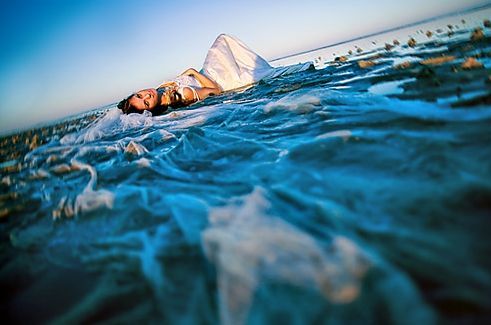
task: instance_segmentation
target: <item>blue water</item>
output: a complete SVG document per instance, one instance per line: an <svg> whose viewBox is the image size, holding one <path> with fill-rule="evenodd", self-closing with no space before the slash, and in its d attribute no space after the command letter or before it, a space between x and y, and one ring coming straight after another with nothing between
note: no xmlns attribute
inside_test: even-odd
<svg viewBox="0 0 491 325"><path fill-rule="evenodd" d="M2 318L8 322L103 323L283 323L376 324L489 323L491 319L491 244L489 240L491 209L491 108L488 103L491 40L468 41L472 28L462 25L454 36L441 35L412 49L403 44L388 52L382 48L349 57L347 62L262 82L240 92L225 94L162 116L123 115L114 107L93 112L95 120L87 123L87 116L40 130L41 145L21 151L15 136L8 137L10 152L3 150L0 205ZM407 70L395 70L393 64L438 56L443 53L457 56L454 61L438 66L427 67L416 63ZM478 54L484 69L464 70L460 66L468 56ZM377 65L363 70L357 62L368 57Z"/></svg>

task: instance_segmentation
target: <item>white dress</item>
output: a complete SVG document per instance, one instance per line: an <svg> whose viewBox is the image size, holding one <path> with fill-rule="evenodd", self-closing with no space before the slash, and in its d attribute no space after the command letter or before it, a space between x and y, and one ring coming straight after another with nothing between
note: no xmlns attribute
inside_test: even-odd
<svg viewBox="0 0 491 325"><path fill-rule="evenodd" d="M294 66L274 68L263 58L238 39L226 34L220 34L212 45L208 52L201 72L206 76L217 82L221 86L223 91L226 91L242 87L259 82L261 79L276 77L280 75L288 74L305 70L313 67L312 63L299 64Z"/></svg>
<svg viewBox="0 0 491 325"><path fill-rule="evenodd" d="M219 84L223 91L227 91L239 88L256 83L263 79L276 77L282 75L306 70L313 67L312 63L307 63L284 67L274 68L263 58L238 39L226 34L221 34L217 38L208 51L201 73ZM198 81L193 77L187 76L179 76L173 80L183 94L183 88L188 87L194 91L195 100L197 95L194 89L202 87Z"/></svg>
<svg viewBox="0 0 491 325"><path fill-rule="evenodd" d="M176 83L178 87L177 91L181 96L184 100L189 100L191 99L185 97L185 95L184 88L188 88L192 91L193 95L193 101L198 101L201 99L196 91L197 88L202 88L202 86L199 81L195 78L191 76L184 75L180 75L172 80Z"/></svg>

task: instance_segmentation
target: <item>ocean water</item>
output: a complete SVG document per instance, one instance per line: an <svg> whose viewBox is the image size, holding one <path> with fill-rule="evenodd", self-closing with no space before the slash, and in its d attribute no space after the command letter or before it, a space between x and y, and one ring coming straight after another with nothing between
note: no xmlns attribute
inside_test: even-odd
<svg viewBox="0 0 491 325"><path fill-rule="evenodd" d="M416 46L409 48L407 30L393 32L346 44L344 50L328 48L284 59L294 63L308 59L314 60L318 69L269 80L239 92L224 94L162 116L123 115L112 105L48 126L0 138L0 248L1 323L83 323L256 324L269 323L300 324L483 324L491 322L491 131L491 30L483 26L483 19L491 16L491 10L484 10L448 17L410 28L418 37ZM474 56L483 66L465 70L462 63ZM368 43L374 46L349 55L347 51ZM482 27L483 37L470 40L475 27ZM442 64L420 62L445 55ZM393 48L384 48L396 38L401 43ZM394 67L404 62L412 63L406 68ZM434 35L426 36L427 27Z"/></svg>

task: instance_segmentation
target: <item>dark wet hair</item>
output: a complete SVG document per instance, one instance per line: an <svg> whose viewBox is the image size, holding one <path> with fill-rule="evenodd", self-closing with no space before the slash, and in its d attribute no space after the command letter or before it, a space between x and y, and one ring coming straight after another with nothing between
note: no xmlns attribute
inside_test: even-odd
<svg viewBox="0 0 491 325"><path fill-rule="evenodd" d="M117 105L118 108L123 111L124 114L137 113L141 114L145 111L137 109L130 104L129 101L134 95L135 94L131 94L131 95L124 99L120 101ZM159 105L149 110L152 114L154 116L160 115L167 111L168 107L168 106Z"/></svg>

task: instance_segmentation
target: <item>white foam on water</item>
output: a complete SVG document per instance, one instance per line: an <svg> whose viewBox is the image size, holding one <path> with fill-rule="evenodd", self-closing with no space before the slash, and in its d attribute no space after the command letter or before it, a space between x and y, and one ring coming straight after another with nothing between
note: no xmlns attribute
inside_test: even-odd
<svg viewBox="0 0 491 325"><path fill-rule="evenodd" d="M353 132L349 130L338 130L336 131L328 132L320 135L315 138L318 139L337 138L341 138L346 141L347 140L353 136Z"/></svg>
<svg viewBox="0 0 491 325"><path fill-rule="evenodd" d="M265 105L263 109L265 113L284 110L301 114L308 113L320 108L321 106L321 101L319 97L313 95L307 94L301 95L299 96L295 94L290 94L283 97L276 101L270 102Z"/></svg>
<svg viewBox="0 0 491 325"><path fill-rule="evenodd" d="M87 128L77 133L69 134L60 139L60 143L64 145L71 144L78 144L92 142L103 138L107 136L113 135L132 129L146 129L154 125L153 119L150 112L146 111L141 114L134 113L129 115L123 114L119 109L115 108L110 110L104 115Z"/></svg>

